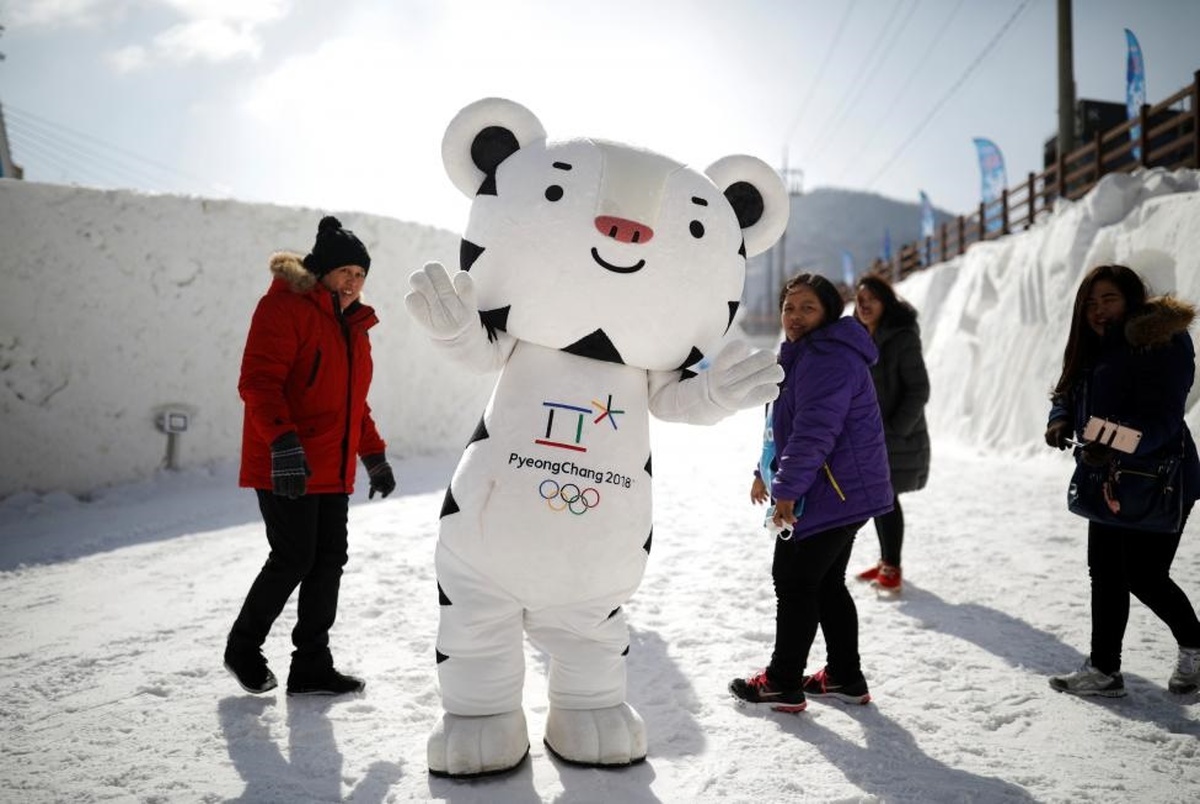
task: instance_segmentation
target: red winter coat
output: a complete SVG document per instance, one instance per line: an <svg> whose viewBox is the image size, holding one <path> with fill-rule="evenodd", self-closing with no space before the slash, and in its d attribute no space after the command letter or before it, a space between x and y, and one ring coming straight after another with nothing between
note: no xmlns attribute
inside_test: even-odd
<svg viewBox="0 0 1200 804"><path fill-rule="evenodd" d="M374 425L366 399L374 370L368 331L378 320L372 307L353 304L344 314L336 309L333 295L304 268L299 255L277 252L269 264L275 278L254 312L243 356L238 391L245 404L239 486L268 490L272 489L270 443L287 432L297 431L312 473L307 482L307 493L353 493L357 456L385 452L386 446Z"/></svg>

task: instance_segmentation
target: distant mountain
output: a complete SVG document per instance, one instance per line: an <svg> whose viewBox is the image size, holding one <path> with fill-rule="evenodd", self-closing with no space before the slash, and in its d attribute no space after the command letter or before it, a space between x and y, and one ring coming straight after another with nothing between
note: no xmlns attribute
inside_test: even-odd
<svg viewBox="0 0 1200 804"><path fill-rule="evenodd" d="M920 235L920 205L918 201L907 203L872 193L832 188L821 188L792 196L789 224L782 242L786 250L785 268L780 264L780 244L748 261L746 290L743 299L747 312L755 316L772 318L776 315L778 292L784 279L806 270L820 273L836 283L842 281L842 251L846 250L852 255L857 276L864 273L882 252L885 232L889 230L893 253L902 244L917 240ZM935 226L955 216L934 207Z"/></svg>

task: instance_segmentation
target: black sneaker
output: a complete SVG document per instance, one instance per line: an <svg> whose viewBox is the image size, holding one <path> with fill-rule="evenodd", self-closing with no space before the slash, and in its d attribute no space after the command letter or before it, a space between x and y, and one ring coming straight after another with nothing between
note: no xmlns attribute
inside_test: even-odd
<svg viewBox="0 0 1200 804"><path fill-rule="evenodd" d="M826 667L805 678L802 689L807 696L818 698L830 698L847 703L864 704L869 703L871 699L865 679L861 679L856 682L847 684L839 684L829 677Z"/></svg>
<svg viewBox="0 0 1200 804"><path fill-rule="evenodd" d="M728 687L731 694L738 700L739 704L751 704L757 706L764 706L774 711L789 713L798 713L804 711L806 705L805 692L801 689L783 691L772 688L765 670L748 679L737 678L731 681Z"/></svg>
<svg viewBox="0 0 1200 804"><path fill-rule="evenodd" d="M365 688L365 681L356 677L343 674L332 667L314 674L298 675L294 673L289 674L287 689L287 696L314 696L319 695L332 696L362 692Z"/></svg>
<svg viewBox="0 0 1200 804"><path fill-rule="evenodd" d="M224 666L245 691L256 694L264 693L277 687L277 679L271 671L260 651L238 651L227 647L224 656Z"/></svg>

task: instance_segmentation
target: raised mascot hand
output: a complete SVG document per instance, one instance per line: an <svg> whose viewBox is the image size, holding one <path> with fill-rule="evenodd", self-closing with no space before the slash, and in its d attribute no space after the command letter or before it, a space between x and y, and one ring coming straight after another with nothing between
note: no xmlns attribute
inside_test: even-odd
<svg viewBox="0 0 1200 804"><path fill-rule="evenodd" d="M437 262L428 262L422 269L410 275L409 282L412 289L405 297L405 304L410 314L427 332L433 339L446 341L455 339L472 326L478 326L479 321L474 284L468 272L458 271L452 280L443 266Z"/></svg>
<svg viewBox="0 0 1200 804"><path fill-rule="evenodd" d="M784 372L773 353L765 350L753 350L742 341L731 341L718 353L711 366L704 374L710 399L719 406L731 411L760 406L776 398L779 390L778 385L784 379Z"/></svg>

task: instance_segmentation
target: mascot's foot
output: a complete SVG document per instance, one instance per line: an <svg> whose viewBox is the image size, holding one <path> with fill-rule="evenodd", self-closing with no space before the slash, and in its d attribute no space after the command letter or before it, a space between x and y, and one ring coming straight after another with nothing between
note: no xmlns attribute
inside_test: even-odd
<svg viewBox="0 0 1200 804"><path fill-rule="evenodd" d="M647 753L647 745L643 720L633 708L626 703L602 709L574 710L551 707L547 719L544 743L555 756L569 763L595 767L624 767L643 761Z"/></svg>
<svg viewBox="0 0 1200 804"><path fill-rule="evenodd" d="M462 716L445 713L428 738L427 757L429 771L432 775L457 778L467 778L505 773L520 765L530 750L525 715L521 709L510 712L487 716Z"/></svg>

